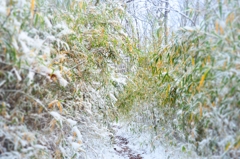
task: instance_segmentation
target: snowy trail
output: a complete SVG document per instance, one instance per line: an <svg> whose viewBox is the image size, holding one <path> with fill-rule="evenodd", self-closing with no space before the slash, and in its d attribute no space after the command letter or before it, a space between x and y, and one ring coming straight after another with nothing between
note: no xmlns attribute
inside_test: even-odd
<svg viewBox="0 0 240 159"><path fill-rule="evenodd" d="M139 150L134 150L128 146L129 142L128 139L119 134L116 134L114 138L115 145L114 146L114 150L119 154L117 155L121 156L125 158L134 159L142 159L144 158L140 155L144 153L145 152L139 152ZM113 126L115 129L115 131L119 131L117 130L121 128L118 126Z"/></svg>
<svg viewBox="0 0 240 159"><path fill-rule="evenodd" d="M116 124L112 126L112 128L114 132L113 143L113 147L110 151L106 153L104 158L107 159L186 159L199 158L194 153L190 154L185 152L182 152L180 147L164 147L163 145L159 145L155 147L154 152L153 150L150 142L150 134L146 133L138 134L132 134L134 133L128 131L126 126L118 125L120 124Z"/></svg>

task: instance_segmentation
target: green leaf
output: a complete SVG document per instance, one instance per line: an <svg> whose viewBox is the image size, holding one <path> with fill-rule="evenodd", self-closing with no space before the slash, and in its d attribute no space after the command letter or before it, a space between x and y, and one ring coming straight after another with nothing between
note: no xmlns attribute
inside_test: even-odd
<svg viewBox="0 0 240 159"><path fill-rule="evenodd" d="M186 152L186 150L185 146L182 146L182 152Z"/></svg>

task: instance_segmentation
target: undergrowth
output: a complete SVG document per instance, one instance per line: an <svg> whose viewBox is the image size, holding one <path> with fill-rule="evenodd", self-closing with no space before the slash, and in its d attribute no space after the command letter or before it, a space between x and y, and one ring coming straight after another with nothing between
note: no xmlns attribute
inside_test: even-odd
<svg viewBox="0 0 240 159"><path fill-rule="evenodd" d="M235 158L239 157L240 135L239 126L240 122L239 110L240 102L240 71L239 65L240 58L239 31L240 27L239 23L240 13L238 1L229 1L221 2L220 0L218 4L212 4L214 9L208 13L208 17L201 26L193 27L187 27L179 29L171 38L168 45L154 44L148 53L139 56L139 65L137 73L133 75L125 90L117 104L120 110L128 119L134 121L135 129L141 132L148 131L153 133L153 142L159 141L163 143L167 140L170 144L181 146L183 152L195 150L198 155L207 157L228 158Z"/></svg>
<svg viewBox="0 0 240 159"><path fill-rule="evenodd" d="M24 1L5 1L1 1L0 18L1 27L0 32L0 125L0 157L6 158L100 158L102 152L110 143L110 132L108 128L109 122L116 119L118 114L114 105L118 92L123 89L127 77L117 69L119 65L125 63L126 58L131 59L132 41L125 32L121 23L125 12L120 3L111 1L97 4L89 0L77 1L48 1L40 0Z"/></svg>

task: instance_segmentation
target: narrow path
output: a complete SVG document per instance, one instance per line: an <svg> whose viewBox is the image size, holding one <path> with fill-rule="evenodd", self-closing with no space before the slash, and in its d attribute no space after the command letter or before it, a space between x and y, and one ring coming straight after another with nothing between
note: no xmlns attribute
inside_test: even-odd
<svg viewBox="0 0 240 159"><path fill-rule="evenodd" d="M113 147L109 152L108 157L112 152L111 158L114 159L192 159L192 158L196 159L200 159L200 158L195 152L191 151L182 151L182 147L181 143L177 145L173 146L169 145L168 147L165 143L165 147L162 142L155 142L155 145L151 145L154 143L151 143L152 138L152 134L148 132L137 133L133 133L131 132L131 128L124 124L113 124L111 127L113 135L112 142L113 143ZM106 158L107 159L111 157Z"/></svg>
<svg viewBox="0 0 240 159"><path fill-rule="evenodd" d="M129 143L128 139L122 136L115 134L114 141L114 149L117 153L118 155L123 157L127 159L127 158L130 159L142 159L144 158L140 155L144 153L140 153L135 150L131 149L128 145ZM116 130L114 131L118 131L119 128L120 130L120 127L115 125L112 127Z"/></svg>

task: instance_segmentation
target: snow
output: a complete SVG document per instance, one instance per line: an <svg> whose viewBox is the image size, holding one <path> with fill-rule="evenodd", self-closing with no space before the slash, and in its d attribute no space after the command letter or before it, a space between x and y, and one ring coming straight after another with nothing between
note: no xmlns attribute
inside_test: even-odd
<svg viewBox="0 0 240 159"><path fill-rule="evenodd" d="M59 82L60 85L64 87L66 87L68 83L65 79L61 77L62 78L58 78Z"/></svg>
<svg viewBox="0 0 240 159"><path fill-rule="evenodd" d="M77 123L78 122L71 119L67 119L67 121L71 126L75 126Z"/></svg>
<svg viewBox="0 0 240 159"><path fill-rule="evenodd" d="M57 120L58 122L59 120L61 127L62 125L63 117L58 113L53 111L49 113Z"/></svg>
<svg viewBox="0 0 240 159"><path fill-rule="evenodd" d="M0 82L0 88L3 84L4 86L4 83L7 81L5 80L1 81Z"/></svg>
<svg viewBox="0 0 240 159"><path fill-rule="evenodd" d="M112 101L115 102L117 101L117 98L111 93L109 94Z"/></svg>
<svg viewBox="0 0 240 159"><path fill-rule="evenodd" d="M112 76L111 79L116 82L120 84L126 85L126 78L122 77L116 77Z"/></svg>
<svg viewBox="0 0 240 159"><path fill-rule="evenodd" d="M161 142L158 143L156 137L154 141L151 140L153 135L148 132L134 133L129 130L132 128L125 123L114 123L114 129L116 133L115 136L120 136L127 139L128 140L128 144L127 145L131 150L133 155L139 155L144 159L169 159L167 158L176 159L185 159L189 158L190 159L195 158L199 158L196 154L188 152L183 152L181 146L176 147L172 146L165 146L168 144L159 143ZM126 155L124 158L124 155L117 154L117 152L110 149L106 153L104 150L104 158L109 159L107 158L120 159L126 159ZM118 152L122 148L118 145L114 145L112 149L115 148ZM155 146L155 148L152 147Z"/></svg>
<svg viewBox="0 0 240 159"><path fill-rule="evenodd" d="M6 9L7 11L6 6L6 1L1 1L0 4L0 13L2 14L6 14Z"/></svg>
<svg viewBox="0 0 240 159"><path fill-rule="evenodd" d="M78 151L85 151L81 148L81 144L79 144L75 142L71 142L71 143L73 150Z"/></svg>
<svg viewBox="0 0 240 159"><path fill-rule="evenodd" d="M34 77L35 73L33 71L29 70L29 72L27 76L28 80L29 78L28 85L29 85L34 81Z"/></svg>
<svg viewBox="0 0 240 159"><path fill-rule="evenodd" d="M44 17L44 19L45 23L48 28L52 28L52 25L50 21L47 17Z"/></svg>
<svg viewBox="0 0 240 159"><path fill-rule="evenodd" d="M38 144L32 146L35 148L40 149L48 149L46 147Z"/></svg>
<svg viewBox="0 0 240 159"><path fill-rule="evenodd" d="M64 22L60 23L62 24L57 24L55 27L55 29L62 29L62 31L57 34L57 37L61 37L65 35L71 34L74 32L72 30L68 28L67 24Z"/></svg>
<svg viewBox="0 0 240 159"><path fill-rule="evenodd" d="M20 81L22 80L22 79L18 71L14 68L13 69L13 70L19 82Z"/></svg>
<svg viewBox="0 0 240 159"><path fill-rule="evenodd" d="M72 128L72 132L75 133L76 133L76 135L78 139L78 140L82 141L82 136L78 128L76 127L78 126L75 126Z"/></svg>

